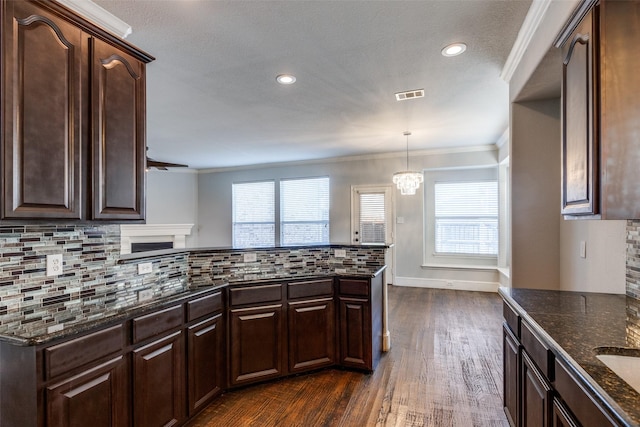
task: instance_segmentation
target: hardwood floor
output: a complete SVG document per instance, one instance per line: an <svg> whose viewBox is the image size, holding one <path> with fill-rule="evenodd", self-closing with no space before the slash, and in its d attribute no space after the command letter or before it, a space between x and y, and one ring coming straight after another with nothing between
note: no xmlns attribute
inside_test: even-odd
<svg viewBox="0 0 640 427"><path fill-rule="evenodd" d="M508 426L502 407L502 372L501 301L497 294L399 287L390 286L389 291L389 311L392 349L383 356L375 372L371 374L331 369L229 392L208 406L189 426L194 427L235 426L286 427L339 426L343 427L376 426Z"/></svg>

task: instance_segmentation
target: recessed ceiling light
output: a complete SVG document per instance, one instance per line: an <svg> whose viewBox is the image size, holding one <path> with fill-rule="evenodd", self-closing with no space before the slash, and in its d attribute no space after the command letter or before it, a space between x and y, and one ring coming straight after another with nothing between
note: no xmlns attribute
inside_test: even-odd
<svg viewBox="0 0 640 427"><path fill-rule="evenodd" d="M281 74L276 77L276 81L281 84L287 85L289 84L293 84L296 80L295 76L288 74Z"/></svg>
<svg viewBox="0 0 640 427"><path fill-rule="evenodd" d="M444 47L441 52L443 56L447 57L451 57L459 55L463 53L466 49L466 44L462 43L454 43Z"/></svg>

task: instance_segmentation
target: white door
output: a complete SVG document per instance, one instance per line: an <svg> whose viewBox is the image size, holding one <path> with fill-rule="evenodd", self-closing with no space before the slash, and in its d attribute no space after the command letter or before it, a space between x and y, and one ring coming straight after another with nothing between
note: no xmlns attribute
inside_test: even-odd
<svg viewBox="0 0 640 427"><path fill-rule="evenodd" d="M352 207L351 234L353 244L394 244L394 221L393 186L353 186L351 199ZM387 284L393 283L394 275L394 251L391 247L386 253L387 270L385 276Z"/></svg>

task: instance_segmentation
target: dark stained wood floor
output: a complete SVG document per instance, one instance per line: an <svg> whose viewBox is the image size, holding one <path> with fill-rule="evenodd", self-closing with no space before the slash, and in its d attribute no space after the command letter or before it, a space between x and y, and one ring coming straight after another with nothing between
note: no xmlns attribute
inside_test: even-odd
<svg viewBox="0 0 640 427"><path fill-rule="evenodd" d="M227 393L207 407L189 426L196 427L231 426L290 427L338 426L342 427L381 426L413 427L418 426L508 426L502 407L502 373L501 300L497 294L390 286L389 290L390 322L392 349L383 356L375 372L370 374L333 369L277 381Z"/></svg>

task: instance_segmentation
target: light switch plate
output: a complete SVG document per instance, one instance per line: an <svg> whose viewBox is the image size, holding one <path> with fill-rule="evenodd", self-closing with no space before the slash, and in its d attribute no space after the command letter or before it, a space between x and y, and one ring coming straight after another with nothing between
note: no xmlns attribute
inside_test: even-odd
<svg viewBox="0 0 640 427"><path fill-rule="evenodd" d="M252 262L256 262L257 260L257 254L255 253L245 253L243 257L245 263Z"/></svg>
<svg viewBox="0 0 640 427"><path fill-rule="evenodd" d="M138 302L143 302L151 300L153 297L153 290L151 289L146 289L138 292Z"/></svg>
<svg viewBox="0 0 640 427"><path fill-rule="evenodd" d="M344 249L335 249L334 252L334 256L337 258L345 258L346 256L346 250Z"/></svg>
<svg viewBox="0 0 640 427"><path fill-rule="evenodd" d="M586 241L580 241L580 257L582 258L586 258Z"/></svg>
<svg viewBox="0 0 640 427"><path fill-rule="evenodd" d="M138 274L145 274L152 273L153 271L153 264L150 262L146 262L144 263L139 263L138 266Z"/></svg>
<svg viewBox="0 0 640 427"><path fill-rule="evenodd" d="M63 270L63 254L51 254L46 256L46 272L47 276L56 276L61 274Z"/></svg>

